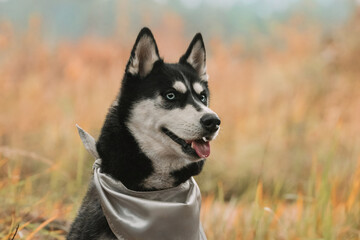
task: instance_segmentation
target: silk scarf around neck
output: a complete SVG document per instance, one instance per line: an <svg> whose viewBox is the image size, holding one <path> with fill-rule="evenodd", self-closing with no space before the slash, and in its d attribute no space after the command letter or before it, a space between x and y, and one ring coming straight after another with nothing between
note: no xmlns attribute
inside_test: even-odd
<svg viewBox="0 0 360 240"><path fill-rule="evenodd" d="M96 159L93 168L93 179L96 189L101 201L101 206L111 230L118 239L124 239L128 240L137 239L147 239L151 240L168 239L201 240L206 240L206 236L201 225L200 219L201 196L199 187L193 178L176 187L163 190L142 192L128 189L119 181L112 178L108 175L101 172L101 160L96 149L96 143L93 137L82 129L77 125L78 131L81 139L88 152Z"/></svg>

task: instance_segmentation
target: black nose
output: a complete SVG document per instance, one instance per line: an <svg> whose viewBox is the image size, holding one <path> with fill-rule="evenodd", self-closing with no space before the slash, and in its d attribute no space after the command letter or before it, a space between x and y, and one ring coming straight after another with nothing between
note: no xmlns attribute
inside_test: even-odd
<svg viewBox="0 0 360 240"><path fill-rule="evenodd" d="M201 117L200 121L203 128L210 132L214 132L218 129L221 122L217 115L213 114L205 114L205 115Z"/></svg>

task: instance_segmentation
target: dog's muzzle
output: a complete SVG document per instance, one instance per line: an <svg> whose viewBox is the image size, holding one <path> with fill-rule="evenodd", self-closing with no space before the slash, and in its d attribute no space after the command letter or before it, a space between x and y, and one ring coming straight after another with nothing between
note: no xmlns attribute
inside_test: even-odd
<svg viewBox="0 0 360 240"><path fill-rule="evenodd" d="M212 133L216 132L219 128L221 122L217 115L208 113L208 114L203 115L200 120L200 122L202 126L207 132Z"/></svg>
<svg viewBox="0 0 360 240"><path fill-rule="evenodd" d="M210 154L210 147L209 138L205 136L199 139L189 140L185 140L179 137L167 128L164 127L160 130L165 134L171 139L175 142L181 146L183 152L194 157L198 159L198 158L202 159L207 158Z"/></svg>

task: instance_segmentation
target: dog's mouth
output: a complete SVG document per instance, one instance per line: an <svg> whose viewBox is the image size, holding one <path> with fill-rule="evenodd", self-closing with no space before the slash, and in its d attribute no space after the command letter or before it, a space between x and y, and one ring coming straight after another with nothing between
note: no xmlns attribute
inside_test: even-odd
<svg viewBox="0 0 360 240"><path fill-rule="evenodd" d="M190 140L186 140L182 139L175 134L166 128L164 127L160 130L164 133L169 137L175 142L181 146L183 151L186 153L195 157L203 158L207 158L210 154L210 145L208 137L204 137L200 139Z"/></svg>

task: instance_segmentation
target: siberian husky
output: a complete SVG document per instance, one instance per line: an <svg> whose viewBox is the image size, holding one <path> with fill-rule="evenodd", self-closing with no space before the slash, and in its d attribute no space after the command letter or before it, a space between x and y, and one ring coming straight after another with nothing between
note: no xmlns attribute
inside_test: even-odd
<svg viewBox="0 0 360 240"><path fill-rule="evenodd" d="M97 151L102 161L100 166L101 172L122 183L127 188L134 191L151 191L171 188L183 183L201 172L205 161L210 153L210 141L216 137L219 131L220 120L216 113L208 107L209 101L208 76L206 70L206 53L201 33L196 34L184 55L180 58L178 63L165 63L159 54L156 42L149 28L143 28L140 32L131 51L131 55L126 67L120 92L110 108L96 144ZM69 239L116 239L108 224L101 207L99 198L91 181L89 189L76 218L67 237Z"/></svg>

